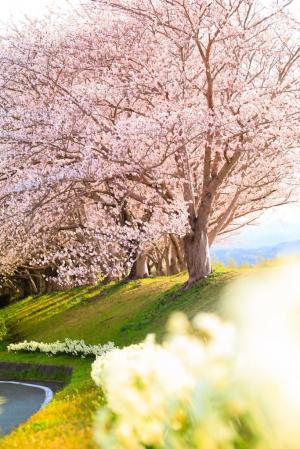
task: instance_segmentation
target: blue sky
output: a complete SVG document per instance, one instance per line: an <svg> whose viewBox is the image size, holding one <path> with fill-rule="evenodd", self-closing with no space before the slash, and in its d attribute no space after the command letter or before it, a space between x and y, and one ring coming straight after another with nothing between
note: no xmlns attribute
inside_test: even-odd
<svg viewBox="0 0 300 449"><path fill-rule="evenodd" d="M252 247L271 246L281 242L296 240L300 240L300 203L292 206L283 206L267 212L255 225L248 226L234 236L221 243L223 245L228 245L234 247ZM68 8L68 0L0 0L0 22L5 23L11 16L16 20L22 17L24 13L31 17L35 17L44 13L49 5L53 4L60 7L61 9ZM293 8L294 15L300 19L300 4L299 0L295 0ZM267 4L274 0L262 0ZM78 0L72 0L73 2Z"/></svg>
<svg viewBox="0 0 300 449"><path fill-rule="evenodd" d="M240 231L231 237L223 240L217 243L216 246L242 247L245 248L257 248L267 246L273 246L281 242L300 240L300 202L292 205L287 205L271 209L264 214L255 224L245 227Z"/></svg>

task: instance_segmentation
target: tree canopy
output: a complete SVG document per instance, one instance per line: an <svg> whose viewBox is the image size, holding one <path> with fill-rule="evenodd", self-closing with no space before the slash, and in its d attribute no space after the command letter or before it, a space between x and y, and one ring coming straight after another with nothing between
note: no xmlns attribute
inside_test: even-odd
<svg viewBox="0 0 300 449"><path fill-rule="evenodd" d="M0 49L1 121L0 144L0 274L6 279L13 276L27 276L29 270L50 270L46 277L54 274L64 283L69 284L127 275L138 257L167 235L181 241L178 247L189 271L188 287L211 272L209 247L218 236L228 234L253 221L266 209L289 202L292 194L299 139L300 88L299 73L300 52L298 25L287 12L291 1L279 2L267 9L260 0L89 0L65 19L52 14L42 20L30 22L19 28L11 27L2 40Z"/></svg>

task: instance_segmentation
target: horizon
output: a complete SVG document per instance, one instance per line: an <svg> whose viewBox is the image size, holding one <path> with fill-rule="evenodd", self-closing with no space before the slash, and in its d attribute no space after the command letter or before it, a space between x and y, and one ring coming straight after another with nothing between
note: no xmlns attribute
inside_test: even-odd
<svg viewBox="0 0 300 449"><path fill-rule="evenodd" d="M218 239L213 246L216 248L238 248L253 249L274 246L281 243L290 242L300 240L300 203L293 205L284 205L266 211L259 221L253 224L245 226L240 230L230 236Z"/></svg>

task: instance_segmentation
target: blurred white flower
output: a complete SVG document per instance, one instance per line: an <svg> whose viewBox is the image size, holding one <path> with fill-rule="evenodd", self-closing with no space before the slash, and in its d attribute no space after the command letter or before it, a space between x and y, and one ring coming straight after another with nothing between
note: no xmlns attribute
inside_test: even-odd
<svg viewBox="0 0 300 449"><path fill-rule="evenodd" d="M95 438L101 448L106 449L167 449L298 449L300 444L300 286L298 282L300 267L294 266L267 272L260 276L244 278L228 291L225 309L230 322L226 322L214 315L200 314L190 324L184 315L176 313L170 321L168 327L169 333L163 343L158 345L151 335L144 343L122 349L115 349L97 358L93 365L92 376L97 385L102 386L107 403L98 413L95 423Z"/></svg>

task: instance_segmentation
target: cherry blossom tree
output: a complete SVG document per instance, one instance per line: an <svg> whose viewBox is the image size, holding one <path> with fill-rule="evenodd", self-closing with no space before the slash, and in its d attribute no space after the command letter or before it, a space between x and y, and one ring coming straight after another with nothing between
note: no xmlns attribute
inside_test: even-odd
<svg viewBox="0 0 300 449"><path fill-rule="evenodd" d="M209 2L201 0L158 0L97 0L100 10L109 11L111 23L110 35L112 63L103 82L106 87L106 100L113 115L113 130L103 136L103 144L115 151L116 158L131 166L137 185L142 184L167 204L180 201L178 213L185 212L183 219L188 215L188 230L184 237L185 256L189 273L187 287L211 272L209 246L218 235L227 233L255 219L264 209L289 202L291 179L295 170L296 149L299 139L299 36L297 26L289 16L288 7L292 1L278 2L271 9L264 8L262 2L250 0L219 1Z"/></svg>
<svg viewBox="0 0 300 449"><path fill-rule="evenodd" d="M97 78L107 63L101 51L91 68L86 66L85 57L91 62L95 56L85 33L89 33L90 29L87 25L80 34L71 20L63 35L58 34L60 27L55 20L52 30L48 21L48 33L43 32L46 28L43 22L31 23L24 29L12 32L6 39L2 51L2 101L1 210L2 231L1 272L7 275L27 278L30 269L35 266L37 270L51 268L65 284L86 282L97 279L97 274L110 278L126 274L129 264L139 257L143 244L152 239L163 229L166 233L171 231L170 216L144 207L140 200L142 192L127 194L132 187L126 177L130 169L120 169L120 164L107 157L107 151L96 142L93 147L91 137L97 139L97 133L105 126L97 109L98 98L93 90L92 82L88 83L86 77ZM72 44L76 38L76 47L65 43L66 34ZM95 47L101 49L101 41ZM138 197L139 203L132 204Z"/></svg>
<svg viewBox="0 0 300 449"><path fill-rule="evenodd" d="M125 272L129 264L140 257L144 266L146 249L167 234L173 236L173 252L180 249L176 239L182 239L183 251L189 274L188 287L211 272L209 247L217 237L234 231L257 218L265 209L286 203L291 199L299 139L299 43L297 26L287 13L290 0L265 9L260 1L247 0L90 0L66 20L53 14L42 21L29 23L21 29L12 29L3 39L0 57L1 109L0 156L0 211L3 230L1 272L10 271L29 262L47 267L56 257L63 277L73 282L76 276L81 283L91 274Z"/></svg>

